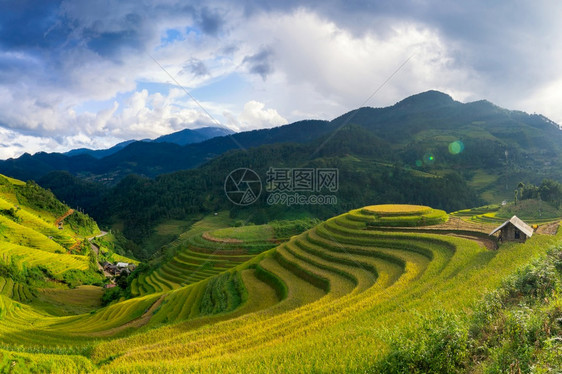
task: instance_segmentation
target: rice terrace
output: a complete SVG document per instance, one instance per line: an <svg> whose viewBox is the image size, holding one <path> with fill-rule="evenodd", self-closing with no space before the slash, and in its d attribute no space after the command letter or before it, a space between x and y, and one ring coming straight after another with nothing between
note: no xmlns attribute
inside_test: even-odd
<svg viewBox="0 0 562 374"><path fill-rule="evenodd" d="M67 213L67 208L39 186L2 177L1 208L10 213L0 216L2 226L2 276L0 280L0 363L9 372L207 372L211 373L308 372L456 372L475 365L485 371L503 371L502 360L513 355L522 369L538 356L544 373L560 364L559 347L555 341L536 346L535 336L554 337L560 330L561 304L556 292L556 276L543 271L559 271L562 258L560 230L546 234L537 233L524 243L505 243L492 251L479 240L492 225L473 221L480 211L448 213L425 206L385 204L355 209L322 222L282 221L260 226L225 227L225 213L213 214L194 224L172 244L171 256L155 269L133 272L125 294L104 305L100 304L101 287L71 285L75 282L102 285L105 281L98 272L86 239L100 233L95 223L77 213L68 215L63 229L59 230L57 218ZM102 256L111 256L111 241L103 236L96 238ZM523 356L515 345L529 343L512 339L520 334L533 336ZM524 303L545 303L530 316L518 308ZM512 332L514 318L524 318L523 326ZM489 339L489 329L502 328L497 338ZM32 196L46 204L24 204Z"/></svg>

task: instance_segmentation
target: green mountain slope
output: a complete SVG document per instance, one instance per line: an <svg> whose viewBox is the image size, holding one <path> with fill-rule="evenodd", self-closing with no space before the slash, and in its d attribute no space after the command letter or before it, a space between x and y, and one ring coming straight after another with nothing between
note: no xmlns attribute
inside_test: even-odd
<svg viewBox="0 0 562 374"><path fill-rule="evenodd" d="M103 284L103 277L97 273L90 254L89 246L84 246L85 236L92 236L99 233L98 226L89 216L71 209L57 200L52 193L43 189L33 182L24 183L16 180L0 176L0 274L3 284L2 293L16 301L30 303L38 296L40 288L57 286L62 287L65 283L74 286L85 283Z"/></svg>

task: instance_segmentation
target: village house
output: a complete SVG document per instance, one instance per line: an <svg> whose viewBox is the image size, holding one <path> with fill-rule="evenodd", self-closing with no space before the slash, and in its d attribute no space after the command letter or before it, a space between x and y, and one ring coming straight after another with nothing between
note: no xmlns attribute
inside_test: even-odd
<svg viewBox="0 0 562 374"><path fill-rule="evenodd" d="M115 264L110 263L106 261L102 263L102 267L104 271L114 276L118 276L123 274L127 275L131 273L136 267L134 264L130 264L125 262L118 262Z"/></svg>
<svg viewBox="0 0 562 374"><path fill-rule="evenodd" d="M500 243L504 241L514 241L523 243L524 242L533 235L533 228L528 225L516 216L514 215L511 219L505 222L501 225L492 231L489 235L491 236L495 234L499 231L498 239Z"/></svg>

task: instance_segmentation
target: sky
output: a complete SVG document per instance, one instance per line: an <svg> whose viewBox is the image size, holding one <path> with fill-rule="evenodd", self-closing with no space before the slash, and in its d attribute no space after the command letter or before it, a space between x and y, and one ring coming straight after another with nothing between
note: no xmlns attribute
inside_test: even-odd
<svg viewBox="0 0 562 374"><path fill-rule="evenodd" d="M379 1L208 0L204 1L156 0L40 0L0 0L0 160L38 151L59 152L82 147L104 149L124 140L152 138L186 128L221 126L241 131L278 126L304 119L332 119L359 106L385 107L421 91L440 90L463 102L485 99L505 108L541 114L562 125L562 2L555 0L472 1L458 2L441 0Z"/></svg>

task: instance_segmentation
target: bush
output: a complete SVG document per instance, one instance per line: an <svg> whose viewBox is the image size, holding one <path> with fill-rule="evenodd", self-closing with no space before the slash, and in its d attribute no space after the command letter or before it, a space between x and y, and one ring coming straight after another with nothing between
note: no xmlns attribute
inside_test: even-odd
<svg viewBox="0 0 562 374"><path fill-rule="evenodd" d="M452 314L439 313L433 318L422 317L420 327L411 329L402 334L392 336L390 344L390 351L376 367L374 372L389 373L455 373L464 371L466 361L469 355L469 347L468 334L461 320Z"/></svg>
<svg viewBox="0 0 562 374"><path fill-rule="evenodd" d="M102 296L101 303L102 301L102 306L106 306L112 302L121 298L123 293L122 289L119 287L115 287L111 288L105 289L104 293Z"/></svg>

